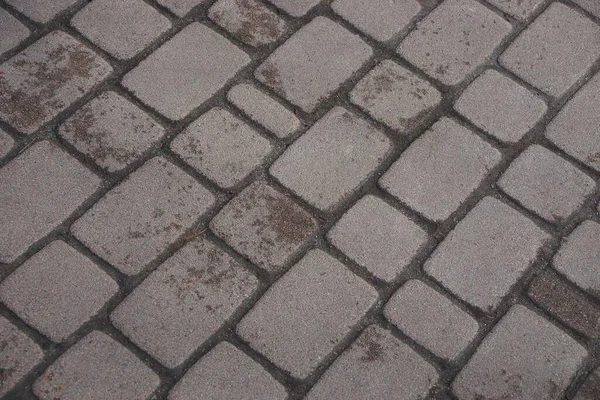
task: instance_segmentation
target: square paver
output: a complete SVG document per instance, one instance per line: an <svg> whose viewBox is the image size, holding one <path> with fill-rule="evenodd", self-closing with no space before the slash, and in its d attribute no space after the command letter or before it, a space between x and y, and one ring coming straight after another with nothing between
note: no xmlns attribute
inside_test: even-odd
<svg viewBox="0 0 600 400"><path fill-rule="evenodd" d="M595 371L586 378L582 386L578 389L577 394L572 400L596 400L598 393L600 393L600 369L597 368ZM599 11L600 14L600 8Z"/></svg>
<svg viewBox="0 0 600 400"><path fill-rule="evenodd" d="M108 76L113 71L108 63L72 37L61 31L53 31L7 61L0 66L0 117L17 129L28 134L32 133L80 98Z"/></svg>
<svg viewBox="0 0 600 400"><path fill-rule="evenodd" d="M413 127L424 119L430 111L440 103L441 95L433 86L401 66L390 60L384 60L366 75L355 87L350 93L351 101L367 111L374 118L392 128L402 132Z"/></svg>
<svg viewBox="0 0 600 400"><path fill-rule="evenodd" d="M345 266L321 250L314 250L309 253L281 278L277 281L238 325L237 332L255 349L294 376L302 379L308 376L347 334L351 329L377 301L378 295L374 288L348 270Z"/></svg>
<svg viewBox="0 0 600 400"><path fill-rule="evenodd" d="M538 145L532 145L523 152L510 166L498 182L498 186L509 195L517 200L524 206L547 220L554 222L559 222L567 218L583 204L587 197L593 194L595 189L595 183L593 179L564 159L543 147Z"/></svg>
<svg viewBox="0 0 600 400"><path fill-rule="evenodd" d="M4 318L0 316L0 347L0 371L2 371L2 378L0 381L0 396L3 396L15 386L25 374L26 374L37 364L42 361L43 353L39 346L10 322Z"/></svg>
<svg viewBox="0 0 600 400"><path fill-rule="evenodd" d="M8 154L13 148L15 144L15 143L14 139L3 130L0 127L0 158L1 158Z"/></svg>
<svg viewBox="0 0 600 400"><path fill-rule="evenodd" d="M30 30L7 11L0 8L0 54L1 54L15 47L29 36Z"/></svg>
<svg viewBox="0 0 600 400"><path fill-rule="evenodd" d="M543 100L511 79L492 69L486 71L469 85L454 105L456 110L467 118L478 127L502 141L513 143L519 141L536 123L545 114L547 107Z"/></svg>
<svg viewBox="0 0 600 400"><path fill-rule="evenodd" d="M470 315L455 305L447 298L418 280L410 280L403 285L392 297L385 307L385 316L403 332L440 357L448 359L452 359L458 356L474 338L478 331L479 325Z"/></svg>
<svg viewBox="0 0 600 400"><path fill-rule="evenodd" d="M567 153L595 170L600 171L600 129L600 112L600 74L598 74L577 92L550 123L546 128L545 135L559 147Z"/></svg>
<svg viewBox="0 0 600 400"><path fill-rule="evenodd" d="M550 95L557 97L562 95L579 79L586 73L591 66L600 56L600 27L584 16L567 6L560 3L552 3L525 31L521 33L502 55L499 60L501 64L529 83Z"/></svg>
<svg viewBox="0 0 600 400"><path fill-rule="evenodd" d="M169 394L169 400L219 400L242 399L284 399L288 397L284 388L258 364L249 357L229 343L224 342L218 345L193 366L177 384Z"/></svg>
<svg viewBox="0 0 600 400"><path fill-rule="evenodd" d="M400 212L377 197L369 195L363 198L346 213L342 217L327 235L331 243L378 278L388 281L392 280L407 266L428 237L425 231Z"/></svg>
<svg viewBox="0 0 600 400"><path fill-rule="evenodd" d="M334 107L286 150L270 169L271 174L283 184L312 205L323 210L331 209L350 196L370 177L383 160L391 146L389 139L365 120L341 107Z"/></svg>
<svg viewBox="0 0 600 400"><path fill-rule="evenodd" d="M467 365L458 376L452 385L454 393L463 400L495 399L534 399L557 400L563 398L563 393L587 354L586 350L574 340L544 318L520 305L515 305L485 339Z"/></svg>
<svg viewBox="0 0 600 400"><path fill-rule="evenodd" d="M300 120L290 111L270 97L250 84L241 84L233 87L229 92L227 96L228 100L245 113L252 119L280 138L288 137L298 131L301 126Z"/></svg>
<svg viewBox="0 0 600 400"><path fill-rule="evenodd" d="M469 75L480 65L485 62L502 40L511 30L511 24L484 6L473 0L446 0L417 25L416 27L399 46L398 51L403 57L429 75L447 85L454 85L459 83Z"/></svg>
<svg viewBox="0 0 600 400"><path fill-rule="evenodd" d="M176 153L187 163L222 187L229 188L236 185L245 178L262 163L272 150L272 146L268 140L263 137L247 124L224 109L220 108L213 108L193 122L183 133L177 136L171 145L171 149Z"/></svg>
<svg viewBox="0 0 600 400"><path fill-rule="evenodd" d="M279 272L285 267L286 263L310 238L316 231L318 226L316 220L307 212L291 199L263 182L258 182L250 185L226 205L216 217L210 223L211 230L236 250L247 257L254 263L270 272Z"/></svg>
<svg viewBox="0 0 600 400"><path fill-rule="evenodd" d="M197 220L214 204L215 198L210 192L182 170L163 158L157 157L150 160L118 186L113 189L71 226L72 233L95 253L126 274L133 275L141 272L144 267L195 224Z"/></svg>
<svg viewBox="0 0 600 400"><path fill-rule="evenodd" d="M332 9L343 18L368 35L379 41L386 41L391 39L407 27L414 17L418 14L421 9L419 2L415 0L374 0L370 1L354 0L335 0L331 5Z"/></svg>
<svg viewBox="0 0 600 400"><path fill-rule="evenodd" d="M468 129L448 118L443 118L432 126L429 130L415 141L411 145L379 180L379 185L385 190L428 218L437 221L446 220L480 184L487 174L501 159L500 152Z"/></svg>
<svg viewBox="0 0 600 400"><path fill-rule="evenodd" d="M486 197L463 219L437 248L431 257L424 265L424 270L451 291L469 303L486 311L490 311L499 304L502 299L535 259L539 250L550 237L530 220L507 205L491 197Z"/></svg>
<svg viewBox="0 0 600 400"><path fill-rule="evenodd" d="M304 15L320 2L320 0L266 0L268 1L289 14L294 17L300 17Z"/></svg>
<svg viewBox="0 0 600 400"><path fill-rule="evenodd" d="M103 308L106 303L119 289L118 284L90 260L62 241L54 241L28 260L4 280L0 286L0 300L5 304L27 323L57 342L64 340Z"/></svg>
<svg viewBox="0 0 600 400"><path fill-rule="evenodd" d="M31 19L42 23L46 23L53 19L57 14L76 4L79 0L6 0L6 2Z"/></svg>
<svg viewBox="0 0 600 400"><path fill-rule="evenodd" d="M90 157L96 164L110 172L114 172L122 170L138 159L164 136L165 130L153 119L132 103L114 92L105 92L82 107L60 127L59 134L81 152Z"/></svg>
<svg viewBox="0 0 600 400"><path fill-rule="evenodd" d="M46 140L33 145L19 156L0 169L0 231L2 235L0 242L0 262L9 263L22 254L28 247L48 234L69 216L100 187L101 180L58 146Z"/></svg>
<svg viewBox="0 0 600 400"><path fill-rule="evenodd" d="M298 106L307 112L312 112L321 102L325 100L359 69L372 55L372 49L358 36L351 33L338 24L324 17L317 17L297 32L281 46L274 51L264 63L259 66L255 73L256 78L293 104Z"/></svg>
<svg viewBox="0 0 600 400"><path fill-rule="evenodd" d="M123 346L105 334L98 331L94 331L86 336L55 361L34 384L33 391L41 400L82 400L146 399L156 390L160 383L159 377Z"/></svg>
<svg viewBox="0 0 600 400"><path fill-rule="evenodd" d="M243 67L250 61L248 55L225 38L200 23L191 23L142 62L124 77L123 85L148 105L172 120L179 120L211 97L223 86Z"/></svg>
<svg viewBox="0 0 600 400"><path fill-rule="evenodd" d="M201 5L207 2L207 0L156 0L158 4L162 5L178 16L182 17L189 13L194 7Z"/></svg>
<svg viewBox="0 0 600 400"><path fill-rule="evenodd" d="M585 221L576 228L563 242L553 261L553 266L564 275L583 289L599 297L600 297L600 262L600 245L600 224L592 221Z"/></svg>
<svg viewBox="0 0 600 400"><path fill-rule="evenodd" d="M544 2L544 0L485 0L489 3L493 5L499 9L516 18L521 20L525 20L529 18Z"/></svg>
<svg viewBox="0 0 600 400"><path fill-rule="evenodd" d="M111 315L111 322L128 337L167 367L174 368L184 362L197 348L223 325L258 286L258 280L230 256L211 242L201 237L188 244L172 256L137 287L117 308Z"/></svg>
<svg viewBox="0 0 600 400"><path fill-rule="evenodd" d="M595 0L573 0L574 2L595 16L599 18L600 18L600 3Z"/></svg>
<svg viewBox="0 0 600 400"><path fill-rule="evenodd" d="M263 4L255 0L219 0L209 9L208 13L209 17L219 25L245 43L251 46L258 47L267 45L279 39L286 30L287 25L283 19Z"/></svg>
<svg viewBox="0 0 600 400"><path fill-rule="evenodd" d="M71 21L72 25L95 44L119 59L127 59L134 56L149 45L162 34L171 28L171 24L169 20L142 0L94 0L77 13Z"/></svg>
<svg viewBox="0 0 600 400"><path fill-rule="evenodd" d="M361 335L332 365L324 374L306 397L308 400L321 399L421 399L425 397L432 386L436 383L438 376L436 369L420 357L416 352L393 336L387 331L377 326L371 325L365 329Z"/></svg>

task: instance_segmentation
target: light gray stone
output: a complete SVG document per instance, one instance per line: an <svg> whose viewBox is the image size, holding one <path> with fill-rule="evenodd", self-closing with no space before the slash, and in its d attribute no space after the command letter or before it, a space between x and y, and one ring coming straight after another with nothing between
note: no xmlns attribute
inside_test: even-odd
<svg viewBox="0 0 600 400"><path fill-rule="evenodd" d="M480 184L487 174L501 159L501 153L469 130L451 119L444 117L415 141L411 145L379 180L379 185L385 190L428 218L437 221L446 220Z"/></svg>
<svg viewBox="0 0 600 400"><path fill-rule="evenodd" d="M544 0L485 0L489 3L501 10L516 18L521 20L525 20L529 18L544 2Z"/></svg>
<svg viewBox="0 0 600 400"><path fill-rule="evenodd" d="M593 22L564 4L558 3L552 3L525 31L521 33L499 58L501 64L529 83L552 96L558 97L562 95L586 73L591 66L600 56L600 27Z"/></svg>
<svg viewBox="0 0 600 400"><path fill-rule="evenodd" d="M160 384L160 379L155 373L120 344L103 333L95 331L86 336L55 361L34 384L33 391L41 400L53 400L57 399L66 400L110 400L145 399L149 397Z"/></svg>
<svg viewBox="0 0 600 400"><path fill-rule="evenodd" d="M94 0L77 13L71 21L72 25L95 44L119 59L130 59L149 45L162 34L171 28L171 22L152 7L141 0Z"/></svg>
<svg viewBox="0 0 600 400"><path fill-rule="evenodd" d="M546 113L547 107L543 100L511 79L494 70L488 69L468 86L455 104L455 109L478 127L502 141L512 143L519 141L536 123Z"/></svg>
<svg viewBox="0 0 600 400"><path fill-rule="evenodd" d="M18 20L5 10L0 8L0 54L1 54L15 47L29 36L30 30Z"/></svg>
<svg viewBox="0 0 600 400"><path fill-rule="evenodd" d="M375 325L371 325L365 329L361 335L334 363L324 374L307 396L308 400L327 399L407 399L416 400L424 398L432 386L436 383L438 376L436 369L424 360L408 346L394 337L387 331Z"/></svg>
<svg viewBox="0 0 600 400"><path fill-rule="evenodd" d="M341 107L335 107L308 130L308 131L289 147L270 169L271 174L283 184L315 207L325 210L330 210L354 193L373 173L390 149L391 144L388 138L363 119Z"/></svg>
<svg viewBox="0 0 600 400"><path fill-rule="evenodd" d="M169 400L203 400L258 399L283 399L287 398L285 389L258 364L249 357L229 343L223 341L213 349L191 368L177 384L170 393Z"/></svg>
<svg viewBox="0 0 600 400"><path fill-rule="evenodd" d="M411 72L390 60L384 60L365 76L350 93L351 101L367 111L372 117L389 126L401 132L411 128L423 120L431 109L437 106L441 100L441 95L434 87Z"/></svg>
<svg viewBox="0 0 600 400"><path fill-rule="evenodd" d="M303 27L270 55L264 63L259 66L255 73L256 78L293 104L298 106L307 112L312 112L323 101L330 97L333 92L368 60L372 54L371 48L356 35L351 33L336 23L324 17L319 16Z"/></svg>
<svg viewBox="0 0 600 400"><path fill-rule="evenodd" d="M252 119L280 138L285 138L295 133L301 126L300 120L291 112L261 91L249 84L240 84L232 88L228 93L228 100L245 113Z"/></svg>
<svg viewBox="0 0 600 400"><path fill-rule="evenodd" d="M429 75L447 85L454 85L459 83L469 75L480 65L485 62L489 56L511 30L511 24L484 6L473 0L446 0L418 24L416 29L411 32L398 48L398 52L410 62L420 68Z"/></svg>
<svg viewBox="0 0 600 400"><path fill-rule="evenodd" d="M317 223L314 218L291 199L263 182L256 182L247 187L239 195L229 202L211 222L210 227L215 234L240 253L246 256L254 263L270 272L279 273L285 267L288 260L307 242L317 229Z"/></svg>
<svg viewBox="0 0 600 400"><path fill-rule="evenodd" d="M524 216L505 204L491 197L486 197L462 220L437 248L431 257L424 265L425 272L433 277L458 296L475 306L489 312L497 306L502 299L535 259L539 250L550 236Z"/></svg>
<svg viewBox="0 0 600 400"><path fill-rule="evenodd" d="M600 18L600 3L595 0L573 0L574 2L597 17Z"/></svg>
<svg viewBox="0 0 600 400"><path fill-rule="evenodd" d="M595 183L593 179L564 159L543 147L539 145L532 145L523 152L510 166L498 181L498 186L509 195L543 218L553 222L559 222L566 219L582 205L588 196L593 195L595 188Z"/></svg>
<svg viewBox="0 0 600 400"><path fill-rule="evenodd" d="M507 314L485 339L467 365L458 376L452 386L454 393L460 398L466 400L478 400L484 398L544 399L553 400L563 399L563 394L587 354L586 350L574 340L542 317L520 305L516 305L511 308Z"/></svg>
<svg viewBox="0 0 600 400"><path fill-rule="evenodd" d="M25 374L26 374L37 364L42 361L43 353L39 346L32 340L6 319L0 316L0 371L2 371L2 378L0 381L0 396L3 396L15 386Z"/></svg>
<svg viewBox="0 0 600 400"><path fill-rule="evenodd" d="M328 239L345 254L379 278L390 282L407 266L428 237L425 231L400 212L377 197L369 195L361 199L346 213L342 217L327 235Z"/></svg>
<svg viewBox="0 0 600 400"><path fill-rule="evenodd" d="M283 10L292 16L296 17L300 17L306 14L306 13L320 2L320 0L266 0L273 4L277 7Z"/></svg>
<svg viewBox="0 0 600 400"><path fill-rule="evenodd" d="M195 7L203 4L207 2L207 0L156 0L159 4L165 7L178 16L183 17L191 11Z"/></svg>
<svg viewBox="0 0 600 400"><path fill-rule="evenodd" d="M13 148L15 143L14 139L3 130L0 127L0 158L1 158L8 154Z"/></svg>
<svg viewBox="0 0 600 400"><path fill-rule="evenodd" d="M119 185L113 189L73 224L71 229L72 233L95 253L126 274L133 275L142 271L144 267L195 224L197 220L214 204L215 198L209 191L184 172L162 157L155 157L147 162Z"/></svg>
<svg viewBox="0 0 600 400"><path fill-rule="evenodd" d="M35 144L9 163L0 169L0 231L2 235L0 242L0 262L9 263L26 251L28 247L48 234L69 216L100 187L101 180L58 146L46 141Z"/></svg>
<svg viewBox="0 0 600 400"><path fill-rule="evenodd" d="M403 285L392 297L386 305L384 313L388 319L407 335L442 358L453 359L459 355L474 338L478 331L479 325L470 315L455 305L447 298L418 280L410 280Z"/></svg>
<svg viewBox="0 0 600 400"><path fill-rule="evenodd" d="M90 260L62 241L54 241L28 260L4 280L0 286L0 300L26 322L56 342L63 341L102 309L106 303L119 289L118 284Z"/></svg>
<svg viewBox="0 0 600 400"><path fill-rule="evenodd" d="M0 118L25 134L33 133L44 124L52 119L74 102L80 98L113 72L109 64L82 44L66 33L57 30L48 34L0 66Z"/></svg>
<svg viewBox="0 0 600 400"><path fill-rule="evenodd" d="M397 34L404 30L421 9L419 2L415 0L373 0L369 1L355 0L335 0L331 5L332 9L343 18L368 35L379 41L386 41L391 39Z"/></svg>
<svg viewBox="0 0 600 400"><path fill-rule="evenodd" d="M138 159L164 136L165 130L153 119L132 103L114 92L105 92L82 107L60 127L59 134L81 152L90 157L96 164L110 172L120 171Z"/></svg>
<svg viewBox="0 0 600 400"><path fill-rule="evenodd" d="M175 138L171 145L171 149L176 153L187 163L222 187L229 188L236 185L245 178L262 163L272 150L272 146L269 141L260 135L251 127L224 109L220 108L213 108L190 124L186 130Z"/></svg>
<svg viewBox="0 0 600 400"><path fill-rule="evenodd" d="M214 95L223 86L243 67L251 60L247 54L220 35L200 23L191 23L142 62L124 77L123 85L148 105L172 120L179 120Z"/></svg>
<svg viewBox="0 0 600 400"><path fill-rule="evenodd" d="M6 2L31 19L42 23L46 23L53 19L57 14L76 4L79 0L6 0Z"/></svg>
<svg viewBox="0 0 600 400"><path fill-rule="evenodd" d="M238 325L236 332L255 349L297 378L306 378L345 336L350 330L376 302L378 298L377 292L365 282L356 276L335 259L320 250L314 250L309 253L281 278L277 281Z"/></svg>
<svg viewBox="0 0 600 400"><path fill-rule="evenodd" d="M550 123L546 129L545 135L559 147L567 153L590 167L600 171L600 111L600 73L576 93L574 97L570 100Z"/></svg>

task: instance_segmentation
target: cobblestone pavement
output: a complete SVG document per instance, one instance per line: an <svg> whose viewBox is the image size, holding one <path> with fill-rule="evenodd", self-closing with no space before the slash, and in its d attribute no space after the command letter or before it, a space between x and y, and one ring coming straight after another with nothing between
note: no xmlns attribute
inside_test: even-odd
<svg viewBox="0 0 600 400"><path fill-rule="evenodd" d="M13 400L272 399L600 400L600 1L587 0L0 0L0 397Z"/></svg>

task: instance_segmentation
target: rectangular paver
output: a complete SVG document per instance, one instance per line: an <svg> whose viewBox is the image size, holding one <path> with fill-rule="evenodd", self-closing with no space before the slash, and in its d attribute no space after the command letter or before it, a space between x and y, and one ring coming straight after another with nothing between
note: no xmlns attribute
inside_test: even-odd
<svg viewBox="0 0 600 400"><path fill-rule="evenodd" d="M46 23L53 19L57 14L76 4L79 0L7 0L6 2L28 17L38 22Z"/></svg>
<svg viewBox="0 0 600 400"><path fill-rule="evenodd" d="M30 32L29 29L7 11L0 8L0 54L1 54L15 47L28 37Z"/></svg>

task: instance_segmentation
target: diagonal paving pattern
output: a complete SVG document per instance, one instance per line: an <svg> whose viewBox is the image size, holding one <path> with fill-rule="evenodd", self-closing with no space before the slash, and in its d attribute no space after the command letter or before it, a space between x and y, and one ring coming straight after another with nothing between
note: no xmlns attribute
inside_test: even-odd
<svg viewBox="0 0 600 400"><path fill-rule="evenodd" d="M0 398L11 400L272 399L599 400L600 393L600 5L590 0L0 0Z"/></svg>

